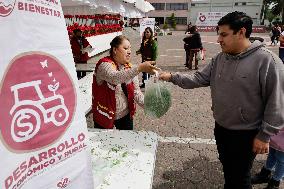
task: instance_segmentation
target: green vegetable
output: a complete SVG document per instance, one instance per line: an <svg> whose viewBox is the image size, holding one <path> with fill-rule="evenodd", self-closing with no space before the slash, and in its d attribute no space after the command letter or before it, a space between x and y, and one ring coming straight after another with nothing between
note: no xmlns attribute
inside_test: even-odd
<svg viewBox="0 0 284 189"><path fill-rule="evenodd" d="M158 82L156 83L147 83L146 87L146 91L144 97L144 111L146 115L156 118L160 118L161 117L168 111L171 106L171 95L168 89L164 86ZM147 81L150 82L152 81Z"/></svg>

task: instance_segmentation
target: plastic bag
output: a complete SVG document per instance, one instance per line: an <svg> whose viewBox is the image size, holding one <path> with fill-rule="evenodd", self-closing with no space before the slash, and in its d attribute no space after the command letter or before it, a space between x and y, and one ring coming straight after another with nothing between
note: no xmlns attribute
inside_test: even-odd
<svg viewBox="0 0 284 189"><path fill-rule="evenodd" d="M200 51L198 51L196 56L196 60L199 61L203 59L202 53L201 49Z"/></svg>
<svg viewBox="0 0 284 189"><path fill-rule="evenodd" d="M144 111L146 115L151 117L158 118L162 117L169 109L171 106L171 96L170 92L161 81L158 80L157 75L156 77L149 78L151 79L145 81L146 85L145 89L144 102Z"/></svg>

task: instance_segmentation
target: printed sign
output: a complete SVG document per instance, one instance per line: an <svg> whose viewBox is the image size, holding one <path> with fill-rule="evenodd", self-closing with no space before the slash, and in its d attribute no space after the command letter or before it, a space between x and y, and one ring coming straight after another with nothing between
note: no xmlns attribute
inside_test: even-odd
<svg viewBox="0 0 284 189"><path fill-rule="evenodd" d="M224 16L229 13L227 12L199 12L197 18L196 22L196 26L217 26L218 21Z"/></svg>
<svg viewBox="0 0 284 189"><path fill-rule="evenodd" d="M153 31L154 33L155 29L154 31L155 23L155 18L142 18L144 19L140 19L140 35L142 40L143 34L143 33L147 27L150 27Z"/></svg>
<svg viewBox="0 0 284 189"><path fill-rule="evenodd" d="M94 189L90 160L92 156L87 146L88 142L86 120L79 101L76 72L60 1L54 0L35 1L31 0L0 0L0 21L1 25L0 46L0 121L0 154L1 158L0 165L0 188L7 189L28 189L32 188L53 189L71 188Z"/></svg>

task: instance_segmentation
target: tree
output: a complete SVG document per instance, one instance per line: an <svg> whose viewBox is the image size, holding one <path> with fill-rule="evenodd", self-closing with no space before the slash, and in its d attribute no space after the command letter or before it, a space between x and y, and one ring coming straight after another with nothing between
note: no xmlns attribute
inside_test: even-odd
<svg viewBox="0 0 284 189"><path fill-rule="evenodd" d="M176 19L174 13L172 13L169 19L170 20L170 24L172 27L172 28L176 29Z"/></svg>
<svg viewBox="0 0 284 189"><path fill-rule="evenodd" d="M168 25L166 20L163 26L163 29L168 29Z"/></svg>
<svg viewBox="0 0 284 189"><path fill-rule="evenodd" d="M273 3L271 10L274 15L276 16L278 15L282 17L282 24L284 24L284 1L282 0L275 0L271 3Z"/></svg>
<svg viewBox="0 0 284 189"><path fill-rule="evenodd" d="M271 8L271 12L275 17L277 16L281 16L282 18L282 24L284 24L284 1L282 0L263 0L263 4L261 12L261 18L267 18L268 12L269 12L269 8ZM269 16L271 16L270 14Z"/></svg>

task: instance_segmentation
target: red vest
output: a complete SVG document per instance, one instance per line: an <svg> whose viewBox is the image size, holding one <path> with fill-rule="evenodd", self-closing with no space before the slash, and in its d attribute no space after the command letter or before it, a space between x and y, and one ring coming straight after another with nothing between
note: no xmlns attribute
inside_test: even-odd
<svg viewBox="0 0 284 189"><path fill-rule="evenodd" d="M81 48L86 48L89 44L90 46L89 42L85 39L87 38L82 37L82 47L81 46L78 41L78 40L74 35L71 39L70 44L71 42L71 47L74 59L74 62L77 63L86 63L88 61L89 57L87 51L86 53L82 53Z"/></svg>
<svg viewBox="0 0 284 189"><path fill-rule="evenodd" d="M105 81L100 85L97 84L96 77L97 70L99 65L104 62L107 62L111 64L117 69L118 69L118 67L115 63L111 57L105 57L101 59L100 59L96 66L95 71L95 73L93 79L92 89L93 99L92 105L93 117L94 121L103 127L109 129L113 128L114 124L113 124L115 119L116 105L115 92L116 86L109 83ZM126 85L127 89L128 108L129 108L131 118L134 116L136 107L135 108L134 95L134 84L135 83L131 82L130 83ZM132 66L130 65L125 65L125 68L129 68Z"/></svg>

